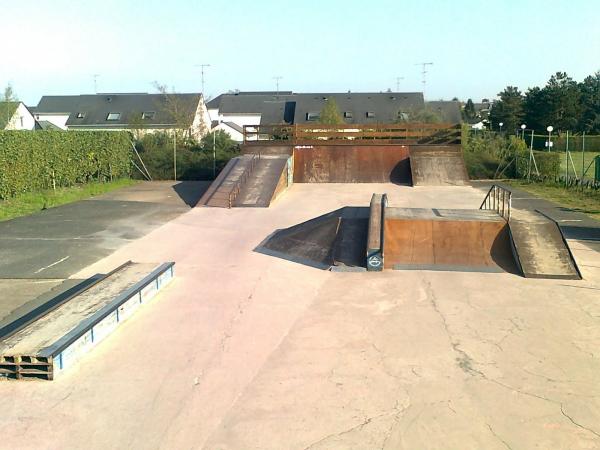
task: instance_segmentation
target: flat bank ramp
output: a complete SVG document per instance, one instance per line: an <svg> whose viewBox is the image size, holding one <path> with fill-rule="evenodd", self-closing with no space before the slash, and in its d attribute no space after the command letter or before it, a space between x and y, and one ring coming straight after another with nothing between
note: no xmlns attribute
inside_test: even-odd
<svg viewBox="0 0 600 450"><path fill-rule="evenodd" d="M523 275L528 278L580 279L581 277L567 245L556 222L535 211L513 210L510 222L510 231L515 257Z"/></svg>
<svg viewBox="0 0 600 450"><path fill-rule="evenodd" d="M243 155L231 159L216 178L205 193L198 202L197 206L223 207L227 208L230 207L229 202L230 196L235 187L236 183L240 180L245 171L249 169L252 163L252 159L254 155Z"/></svg>
<svg viewBox="0 0 600 450"><path fill-rule="evenodd" d="M461 146L412 146L410 149L410 165L413 185L418 186L441 186L450 185L454 186L469 185L469 179L463 157Z"/></svg>
<svg viewBox="0 0 600 450"><path fill-rule="evenodd" d="M239 207L268 207L277 196L281 192L287 187L287 166L288 156L272 155L261 155L248 179L245 182L235 200L234 206Z"/></svg>
<svg viewBox="0 0 600 450"><path fill-rule="evenodd" d="M508 227L505 220L492 211L406 208L386 208L384 228L384 267L389 269L442 270L490 272L517 272L511 251Z"/></svg>

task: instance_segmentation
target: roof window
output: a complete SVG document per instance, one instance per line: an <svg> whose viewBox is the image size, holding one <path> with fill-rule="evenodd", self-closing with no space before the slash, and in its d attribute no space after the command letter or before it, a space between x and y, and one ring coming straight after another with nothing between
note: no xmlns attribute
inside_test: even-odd
<svg viewBox="0 0 600 450"><path fill-rule="evenodd" d="M76 116L77 119L81 119L85 118L85 113L83 112L78 112Z"/></svg>
<svg viewBox="0 0 600 450"><path fill-rule="evenodd" d="M344 114L344 118L353 118L353 113L350 111L345 111Z"/></svg>
<svg viewBox="0 0 600 450"><path fill-rule="evenodd" d="M142 119L146 119L151 120L149 119L154 119L155 115L155 111L146 111L142 113Z"/></svg>
<svg viewBox="0 0 600 450"><path fill-rule="evenodd" d="M117 121L120 119L121 115L121 113L117 112L109 112L106 118L107 121Z"/></svg>
<svg viewBox="0 0 600 450"><path fill-rule="evenodd" d="M369 112L366 112L366 117L369 118L375 118L375 113L371 111L367 111Z"/></svg>
<svg viewBox="0 0 600 450"><path fill-rule="evenodd" d="M306 115L306 120L309 121L318 121L320 118L320 113L316 112L308 112Z"/></svg>

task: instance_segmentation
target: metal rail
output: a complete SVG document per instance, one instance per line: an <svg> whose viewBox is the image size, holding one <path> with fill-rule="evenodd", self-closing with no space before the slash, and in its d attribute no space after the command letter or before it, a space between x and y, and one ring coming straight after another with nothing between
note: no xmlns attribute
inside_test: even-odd
<svg viewBox="0 0 600 450"><path fill-rule="evenodd" d="M512 192L505 188L494 184L491 186L479 209L486 210L494 210L507 221L510 221L512 200Z"/></svg>
<svg viewBox="0 0 600 450"><path fill-rule="evenodd" d="M253 171L256 164L261 158L260 152L256 154L253 154L249 167L246 168L238 180L235 182L233 187L229 194L228 199L228 208L232 208L233 204L239 193L241 189L244 185Z"/></svg>

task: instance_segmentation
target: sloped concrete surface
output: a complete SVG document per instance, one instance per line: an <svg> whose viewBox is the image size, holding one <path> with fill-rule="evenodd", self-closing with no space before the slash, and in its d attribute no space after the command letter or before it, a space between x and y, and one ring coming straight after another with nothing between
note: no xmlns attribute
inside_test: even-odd
<svg viewBox="0 0 600 450"><path fill-rule="evenodd" d="M322 271L251 251L271 230L289 226L347 205L367 206L373 192L388 192L391 206L434 208L473 208L482 202L481 192L469 187L406 187L386 185L294 185L272 208L194 209L75 275L80 278L105 270L128 258L138 261L176 260L177 278L148 306L63 377L52 383L0 383L2 445L8 448L265 449L591 449L600 447L600 254L586 245L572 250L581 260L584 280L538 280L505 273L427 272L337 273Z"/></svg>

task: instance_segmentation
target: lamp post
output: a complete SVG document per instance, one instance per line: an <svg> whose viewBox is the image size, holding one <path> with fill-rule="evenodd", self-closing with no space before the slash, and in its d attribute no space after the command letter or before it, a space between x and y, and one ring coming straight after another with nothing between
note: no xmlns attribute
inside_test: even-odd
<svg viewBox="0 0 600 450"><path fill-rule="evenodd" d="M520 127L522 131L522 139L525 140L524 134L526 129L526 124L522 124Z"/></svg>
<svg viewBox="0 0 600 450"><path fill-rule="evenodd" d="M504 125L503 122L499 122L499 131L501 134L502 130L502 126Z"/></svg>
<svg viewBox="0 0 600 450"><path fill-rule="evenodd" d="M548 148L548 152L552 151L551 150L552 145L551 138L551 134L553 130L553 128L552 126L548 126L547 128L548 134L548 144L547 142Z"/></svg>

